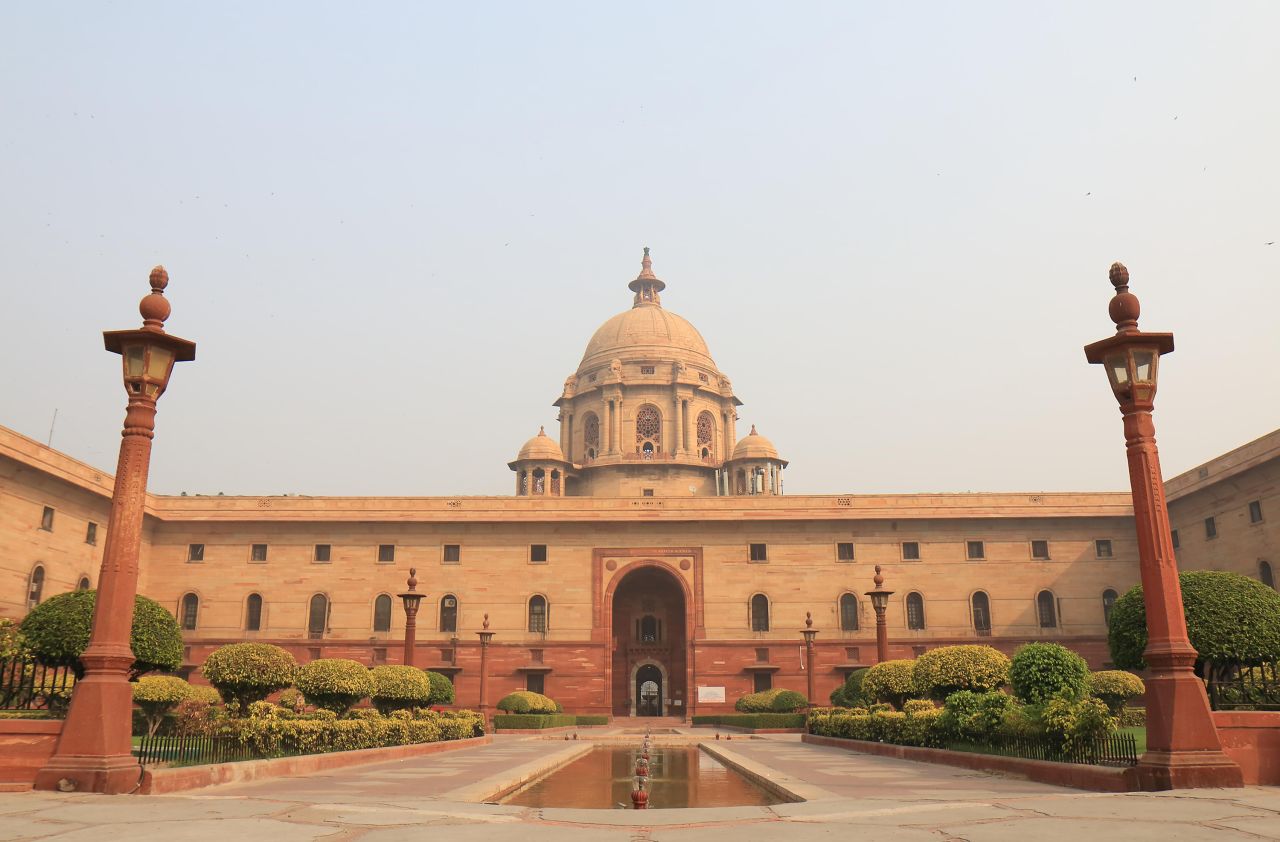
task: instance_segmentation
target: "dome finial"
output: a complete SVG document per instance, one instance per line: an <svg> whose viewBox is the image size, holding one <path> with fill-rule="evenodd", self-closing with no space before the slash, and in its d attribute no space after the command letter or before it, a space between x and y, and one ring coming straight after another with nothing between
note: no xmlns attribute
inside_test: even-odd
<svg viewBox="0 0 1280 842"><path fill-rule="evenodd" d="M659 279L653 273L649 247L645 246L643 250L642 269L638 276L628 286L635 294L633 306L639 306L643 304L652 304L660 306L660 293L665 287L665 283Z"/></svg>
<svg viewBox="0 0 1280 842"><path fill-rule="evenodd" d="M755 424L752 424L749 435L752 436L757 436L758 434Z"/></svg>

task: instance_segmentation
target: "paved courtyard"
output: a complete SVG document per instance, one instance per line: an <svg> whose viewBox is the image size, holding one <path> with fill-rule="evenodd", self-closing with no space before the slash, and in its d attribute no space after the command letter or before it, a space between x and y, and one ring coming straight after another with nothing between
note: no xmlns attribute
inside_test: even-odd
<svg viewBox="0 0 1280 842"><path fill-rule="evenodd" d="M82 794L0 793L0 840L50 839L62 842L152 841L267 842L398 842L402 840L551 840L617 842L774 839L786 842L859 838L870 840L971 840L977 842L1122 839L1131 842L1280 839L1280 788L1264 788L1152 794L1095 794L975 772L805 745L790 735L712 744L736 762L806 797L804 802L767 806L644 811L543 809L480 803L491 792L586 750L589 744L503 736L489 745L413 759L298 777L220 786L178 795L106 797Z"/></svg>

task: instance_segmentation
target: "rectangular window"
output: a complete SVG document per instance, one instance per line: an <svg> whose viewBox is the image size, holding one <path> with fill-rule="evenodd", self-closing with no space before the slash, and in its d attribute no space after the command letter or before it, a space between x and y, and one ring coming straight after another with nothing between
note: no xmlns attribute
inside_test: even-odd
<svg viewBox="0 0 1280 842"><path fill-rule="evenodd" d="M205 544L193 544L188 545L188 562L202 562L204 559L204 554Z"/></svg>
<svg viewBox="0 0 1280 842"><path fill-rule="evenodd" d="M1095 553L1097 558L1109 558L1113 557L1113 549L1111 539L1099 539L1095 541Z"/></svg>
<svg viewBox="0 0 1280 842"><path fill-rule="evenodd" d="M769 660L769 648L755 648L756 663L763 663L767 664Z"/></svg>
<svg viewBox="0 0 1280 842"><path fill-rule="evenodd" d="M43 509L40 529L47 531L52 531L53 527L54 513L55 510L51 507L46 506Z"/></svg>
<svg viewBox="0 0 1280 842"><path fill-rule="evenodd" d="M654 497L654 489L650 488L642 489L642 496L647 497Z"/></svg>
<svg viewBox="0 0 1280 842"><path fill-rule="evenodd" d="M529 558L531 563L543 563L547 562L547 545L540 544L530 545L530 554Z"/></svg>
<svg viewBox="0 0 1280 842"><path fill-rule="evenodd" d="M655 366L641 366L640 371L641 375L651 375L655 374Z"/></svg>
<svg viewBox="0 0 1280 842"><path fill-rule="evenodd" d="M526 690L533 693L544 694L545 690L545 677L543 673L537 672L530 672L526 674Z"/></svg>
<svg viewBox="0 0 1280 842"><path fill-rule="evenodd" d="M1050 558L1048 540L1031 540L1031 558L1038 560L1047 560Z"/></svg>
<svg viewBox="0 0 1280 842"><path fill-rule="evenodd" d="M901 547L901 551L903 560L920 560L920 554L918 542L911 541L909 542L902 542Z"/></svg>
<svg viewBox="0 0 1280 842"><path fill-rule="evenodd" d="M97 531L98 525L92 521L87 524L86 532L85 543L92 545L96 545Z"/></svg>
<svg viewBox="0 0 1280 842"><path fill-rule="evenodd" d="M767 546L763 543L751 543L749 546L749 559L753 562L767 562Z"/></svg>
<svg viewBox="0 0 1280 842"><path fill-rule="evenodd" d="M379 563L390 563L395 561L395 545L385 544L378 545L377 559Z"/></svg>
<svg viewBox="0 0 1280 842"><path fill-rule="evenodd" d="M318 563L327 563L331 561L331 545L327 544L316 544L314 548L313 560Z"/></svg>
<svg viewBox="0 0 1280 842"><path fill-rule="evenodd" d="M1172 545L1175 550L1179 548L1180 546L1179 534L1177 529L1173 529L1171 532Z"/></svg>
<svg viewBox="0 0 1280 842"><path fill-rule="evenodd" d="M860 647L846 647L845 649L846 657L850 663L854 663L855 664L860 662Z"/></svg>
<svg viewBox="0 0 1280 842"><path fill-rule="evenodd" d="M761 671L754 673L753 679L753 691L758 693L772 689L772 675L768 672Z"/></svg>
<svg viewBox="0 0 1280 842"><path fill-rule="evenodd" d="M443 563L460 563L460 545L456 544L445 544L443 547Z"/></svg>
<svg viewBox="0 0 1280 842"><path fill-rule="evenodd" d="M966 541L966 548L967 558L970 560L981 560L985 558L985 551L984 542L980 541Z"/></svg>
<svg viewBox="0 0 1280 842"><path fill-rule="evenodd" d="M440 649L440 659L443 664L452 664L454 661L453 657L454 653L453 649L449 648L450 649Z"/></svg>
<svg viewBox="0 0 1280 842"><path fill-rule="evenodd" d="M1204 526L1206 539L1213 539L1217 537L1216 519L1212 516L1204 519Z"/></svg>
<svg viewBox="0 0 1280 842"><path fill-rule="evenodd" d="M251 544L251 562L266 562L267 558L268 544Z"/></svg>
<svg viewBox="0 0 1280 842"><path fill-rule="evenodd" d="M1250 501L1248 505L1250 523L1260 523L1263 519L1262 509L1260 500Z"/></svg>
<svg viewBox="0 0 1280 842"><path fill-rule="evenodd" d="M854 561L854 542L839 542L837 545L837 561Z"/></svg>
<svg viewBox="0 0 1280 842"><path fill-rule="evenodd" d="M531 663L538 664L544 663L544 650L540 648L530 649L530 657Z"/></svg>

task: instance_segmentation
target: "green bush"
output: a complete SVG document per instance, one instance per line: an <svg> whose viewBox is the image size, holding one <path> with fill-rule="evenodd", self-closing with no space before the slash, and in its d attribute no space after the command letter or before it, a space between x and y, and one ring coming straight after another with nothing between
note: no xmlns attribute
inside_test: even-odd
<svg viewBox="0 0 1280 842"><path fill-rule="evenodd" d="M903 705L903 711L908 714L913 714L935 710L937 710L936 706L932 701L925 699L911 699L905 701Z"/></svg>
<svg viewBox="0 0 1280 842"><path fill-rule="evenodd" d="M998 733L1007 714L1016 704L1014 699L1002 692L992 691L977 693L970 691L959 691L948 696L938 721L939 729L950 739L976 743L985 742Z"/></svg>
<svg viewBox="0 0 1280 842"><path fill-rule="evenodd" d="M1029 643L1019 648L1015 653L1010 666L1010 680L1014 694L1021 701L1032 704L1042 704L1052 697L1065 695L1075 699L1086 693L1089 672L1087 664L1078 654L1057 643Z"/></svg>
<svg viewBox="0 0 1280 842"><path fill-rule="evenodd" d="M789 729L805 727L807 715L799 713L740 713L738 714L700 715L693 717L692 724L697 725L725 726L747 729Z"/></svg>
<svg viewBox="0 0 1280 842"><path fill-rule="evenodd" d="M428 705L452 705L455 700L455 689L451 680L443 674L426 670L425 674L430 684L431 690Z"/></svg>
<svg viewBox="0 0 1280 842"><path fill-rule="evenodd" d="M500 730L527 729L540 729L573 726L577 724L577 718L573 715L549 713L551 714L497 714L493 716L494 728Z"/></svg>
<svg viewBox="0 0 1280 842"><path fill-rule="evenodd" d="M869 701L865 696L862 690L863 681L868 670L867 668L860 668L851 672L843 684L830 694L830 700L834 706L850 708L866 705Z"/></svg>
<svg viewBox="0 0 1280 842"><path fill-rule="evenodd" d="M1045 704L1041 718L1047 734L1059 741L1062 750L1069 753L1079 751L1097 739L1116 732L1118 726L1117 718L1111 715L1106 705L1099 699L1088 697L1079 699L1061 696L1051 699Z"/></svg>
<svg viewBox="0 0 1280 842"><path fill-rule="evenodd" d="M1248 577L1226 571L1187 571L1179 574L1186 622L1191 644L1198 652L1197 671L1203 676L1217 679L1228 676L1237 668L1280 660L1280 593ZM1119 598L1112 609L1109 630L1109 644L1113 662L1120 669L1145 670L1142 653L1147 643L1146 618L1141 586L1137 586Z"/></svg>
<svg viewBox="0 0 1280 842"><path fill-rule="evenodd" d="M369 671L374 684L371 700L379 712L385 715L394 710L429 706L433 688L427 674L413 666L395 665L382 665L375 667Z"/></svg>
<svg viewBox="0 0 1280 842"><path fill-rule="evenodd" d="M735 710L744 713L786 713L793 712L808 705L808 700L800 693L782 688L774 688L769 690L745 695L735 703Z"/></svg>
<svg viewBox="0 0 1280 842"><path fill-rule="evenodd" d="M914 683L914 662L910 660L888 660L875 665L867 670L862 682L861 689L868 699L891 704L900 708L906 699L919 695Z"/></svg>
<svg viewBox="0 0 1280 842"><path fill-rule="evenodd" d="M9 618L0 618L0 661L14 660L29 653L19 625L16 621Z"/></svg>
<svg viewBox="0 0 1280 842"><path fill-rule="evenodd" d="M49 666L71 666L78 678L83 677L84 668L79 659L89 641L96 596L95 589L58 594L37 605L21 622L20 631L28 649L37 660ZM135 597L130 644L136 660L131 668L131 679L152 671L177 669L182 665L183 645L180 629L174 617L156 601L140 595Z"/></svg>
<svg viewBox="0 0 1280 842"><path fill-rule="evenodd" d="M294 683L308 703L322 709L329 710L340 716L360 701L371 696L376 690L375 682L368 669L355 660L327 658L315 660L298 668Z"/></svg>
<svg viewBox="0 0 1280 842"><path fill-rule="evenodd" d="M1106 704L1113 715L1119 716L1127 703L1145 693L1145 686L1141 679L1130 673L1118 670L1105 670L1091 673L1088 680L1088 690L1091 695L1102 700Z"/></svg>
<svg viewBox="0 0 1280 842"><path fill-rule="evenodd" d="M808 718L808 729L810 733L822 736L890 743L910 746L937 747L943 744L938 722L941 712L935 708L913 712L881 711L870 714L856 714L842 710L818 710L811 712Z"/></svg>
<svg viewBox="0 0 1280 842"><path fill-rule="evenodd" d="M576 715L576 726L601 726L610 724L610 718L606 715Z"/></svg>
<svg viewBox="0 0 1280 842"><path fill-rule="evenodd" d="M518 714L554 714L559 711L559 707L555 701L544 695L529 691L516 691L504 697L497 703L496 708L507 713Z"/></svg>
<svg viewBox="0 0 1280 842"><path fill-rule="evenodd" d="M1121 709L1119 716L1119 725L1122 727L1142 727L1146 725L1146 709L1139 707L1126 707Z"/></svg>
<svg viewBox="0 0 1280 842"><path fill-rule="evenodd" d="M142 711L146 721L148 736L154 736L167 714L191 696L192 686L181 678L174 676L144 676L132 685L133 700Z"/></svg>
<svg viewBox="0 0 1280 842"><path fill-rule="evenodd" d="M941 701L960 690L980 692L996 690L1007 684L1009 679L1010 661L1007 656L992 647L983 645L956 645L932 649L918 656L914 661L913 683L917 693Z"/></svg>
<svg viewBox="0 0 1280 842"><path fill-rule="evenodd" d="M425 710L414 716L403 710L391 717L384 717L371 710L359 718L336 719L331 711L323 710L313 715L283 720L274 716L254 717L227 721L217 732L232 736L256 754L264 757L344 751L468 738L474 734L478 716L469 712L453 712L448 715Z"/></svg>
<svg viewBox="0 0 1280 842"><path fill-rule="evenodd" d="M277 646L260 643L238 643L223 646L211 653L201 667L202 674L217 690L226 703L235 705L245 713L252 702L262 700L272 693L292 686L297 670L296 661L290 653Z"/></svg>

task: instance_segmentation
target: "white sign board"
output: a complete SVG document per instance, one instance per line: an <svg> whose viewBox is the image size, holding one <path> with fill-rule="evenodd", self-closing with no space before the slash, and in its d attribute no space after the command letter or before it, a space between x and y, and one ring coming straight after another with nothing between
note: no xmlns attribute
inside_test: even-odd
<svg viewBox="0 0 1280 842"><path fill-rule="evenodd" d="M721 686L697 686L698 700L701 703L724 703L726 700L725 687Z"/></svg>

